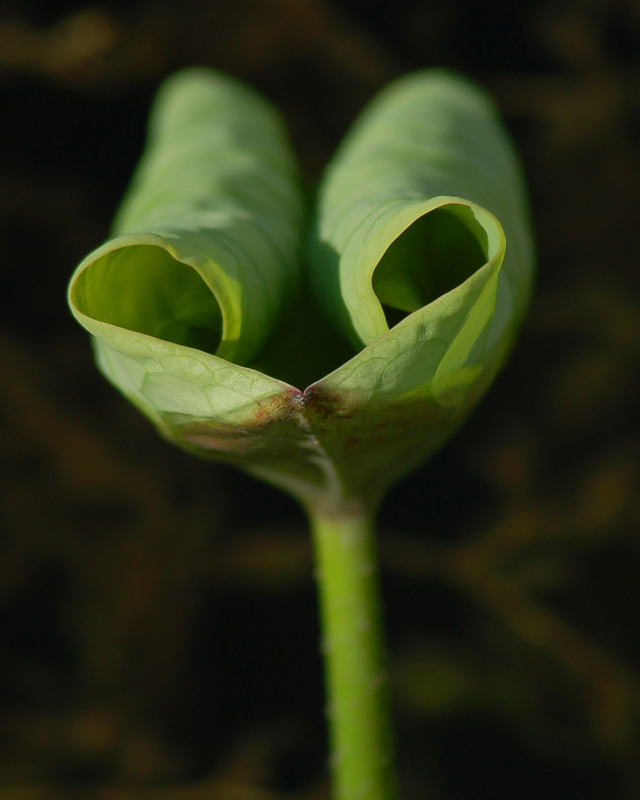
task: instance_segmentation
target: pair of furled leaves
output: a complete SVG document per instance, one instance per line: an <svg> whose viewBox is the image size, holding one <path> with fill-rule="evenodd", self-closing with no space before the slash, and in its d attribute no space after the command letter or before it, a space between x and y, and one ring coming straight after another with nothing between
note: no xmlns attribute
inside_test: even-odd
<svg viewBox="0 0 640 800"><path fill-rule="evenodd" d="M238 81L202 67L173 75L160 90L152 112L148 144L114 224L114 236L80 263L71 281L68 298L75 317L93 335L98 364L105 376L155 424L163 436L195 453L232 462L289 491L313 509L330 513L352 500L375 504L391 483L439 447L485 391L507 355L530 294L533 256L525 196L516 157L487 97L464 80L439 71L420 72L401 79L379 94L356 122L324 174L311 220L280 116L265 99Z"/></svg>

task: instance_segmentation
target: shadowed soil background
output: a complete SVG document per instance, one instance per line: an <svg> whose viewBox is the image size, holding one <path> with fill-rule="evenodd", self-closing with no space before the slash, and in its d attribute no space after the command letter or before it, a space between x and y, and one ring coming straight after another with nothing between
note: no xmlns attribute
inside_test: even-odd
<svg viewBox="0 0 640 800"><path fill-rule="evenodd" d="M164 443L95 370L88 339L67 311L64 290L75 264L102 240L142 147L148 105L160 80L177 68L198 62L234 73L258 87L283 110L311 187L363 103L390 79L415 68L443 65L466 73L493 92L521 152L531 191L539 254L538 290L515 354L470 422L443 452L392 491L382 510L380 540L403 800L474 800L478 798L629 800L640 797L640 462L638 413L640 384L640 6L632 0L546 2L257 0L237 2L9 2L0 5L0 798L11 800L324 800L328 797L322 679L310 546L305 520L293 501L227 467L198 461Z"/></svg>

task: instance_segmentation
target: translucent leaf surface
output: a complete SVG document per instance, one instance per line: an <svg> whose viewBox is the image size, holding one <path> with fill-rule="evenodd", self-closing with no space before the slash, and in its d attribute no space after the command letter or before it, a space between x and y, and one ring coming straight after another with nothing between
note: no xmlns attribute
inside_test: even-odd
<svg viewBox="0 0 640 800"><path fill-rule="evenodd" d="M498 320L521 316L529 295L533 257L525 197L519 168L511 146L485 94L467 82L446 73L433 71L411 74L386 88L358 119L327 170L321 189L310 253L312 282L327 312L358 345L366 345L388 330L388 315L394 323L406 312L413 312L459 286L498 253L498 240L508 240L507 253L500 256L499 305L505 307Z"/></svg>
<svg viewBox="0 0 640 800"><path fill-rule="evenodd" d="M113 226L114 237L85 259L76 271L71 287L72 308L82 324L100 322L213 353L232 361L245 361L263 345L280 311L297 286L300 264L299 256L304 210L295 164L277 112L259 95L236 80L204 69L190 69L173 76L161 89L152 110L147 148ZM99 342L109 338L109 330L101 327Z"/></svg>
<svg viewBox="0 0 640 800"><path fill-rule="evenodd" d="M487 389L510 349L530 293L533 257L523 186L514 153L487 97L465 81L440 72L417 73L390 86L364 111L326 172L309 238L306 268L295 258L304 228L291 160L272 111L249 90L225 78L197 71L176 78L160 93L151 144L116 223L119 230L144 230L111 240L82 263L72 281L69 297L76 317L96 337L99 366L112 382L150 417L167 438L200 455L229 461L286 489L317 510L379 501L389 484L441 446ZM284 374L318 375L306 389L278 379ZM320 305L353 349L338 344L316 305ZM312 290L296 294L298 271L307 268ZM270 351L276 358L278 377L250 368L255 363L268 370ZM323 378L321 370L340 353L346 361ZM297 299L286 309L287 295ZM276 332L267 338L277 316ZM260 361L250 360L262 348Z"/></svg>

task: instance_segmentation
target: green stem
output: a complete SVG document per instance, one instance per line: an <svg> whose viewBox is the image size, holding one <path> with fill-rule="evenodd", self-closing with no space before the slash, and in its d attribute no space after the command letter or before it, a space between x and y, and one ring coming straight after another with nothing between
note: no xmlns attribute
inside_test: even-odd
<svg viewBox="0 0 640 800"><path fill-rule="evenodd" d="M325 662L334 800L393 800L396 796L390 719L377 570L377 562L373 516L368 512L350 510L346 513L328 516L311 514L322 624L323 648Z"/></svg>

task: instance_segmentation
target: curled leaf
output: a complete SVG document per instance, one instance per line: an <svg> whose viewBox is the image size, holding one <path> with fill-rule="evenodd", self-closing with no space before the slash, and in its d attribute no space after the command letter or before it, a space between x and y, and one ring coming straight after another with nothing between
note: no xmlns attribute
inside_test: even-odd
<svg viewBox="0 0 640 800"><path fill-rule="evenodd" d="M385 332L402 317L457 289L484 265L503 270L499 283L500 303L506 305L496 324L510 316L521 318L530 291L533 255L522 176L510 143L487 96L467 82L444 72L433 71L411 74L388 87L370 105L355 124L328 169L322 185L310 255L312 280L328 314L358 343L366 345Z"/></svg>
<svg viewBox="0 0 640 800"><path fill-rule="evenodd" d="M327 513L350 502L376 504L391 482L433 452L453 432L488 387L508 353L527 304L532 281L533 253L523 184L513 150L485 94L461 79L439 72L416 73L388 87L355 124L324 177L307 249L309 286L297 293L299 273L304 269L297 252L306 230L293 164L275 113L263 100L237 82L199 69L172 78L157 102L149 148L115 224L120 234L86 258L72 278L69 301L78 320L96 337L98 365L111 381L149 416L167 438L200 455L229 461L295 494L303 503ZM294 386L278 377L297 373L315 375L310 387ZM338 343L330 354L331 332L320 307L353 348ZM339 352L346 362L317 380Z"/></svg>
<svg viewBox="0 0 640 800"><path fill-rule="evenodd" d="M103 342L110 338L110 325L212 353L233 361L246 361L262 346L279 313L295 291L300 270L299 255L304 209L296 167L277 112L258 94L234 79L203 69L190 69L173 76L161 89L152 110L147 148L113 226L115 236L82 261L71 282L70 299L75 316Z"/></svg>

